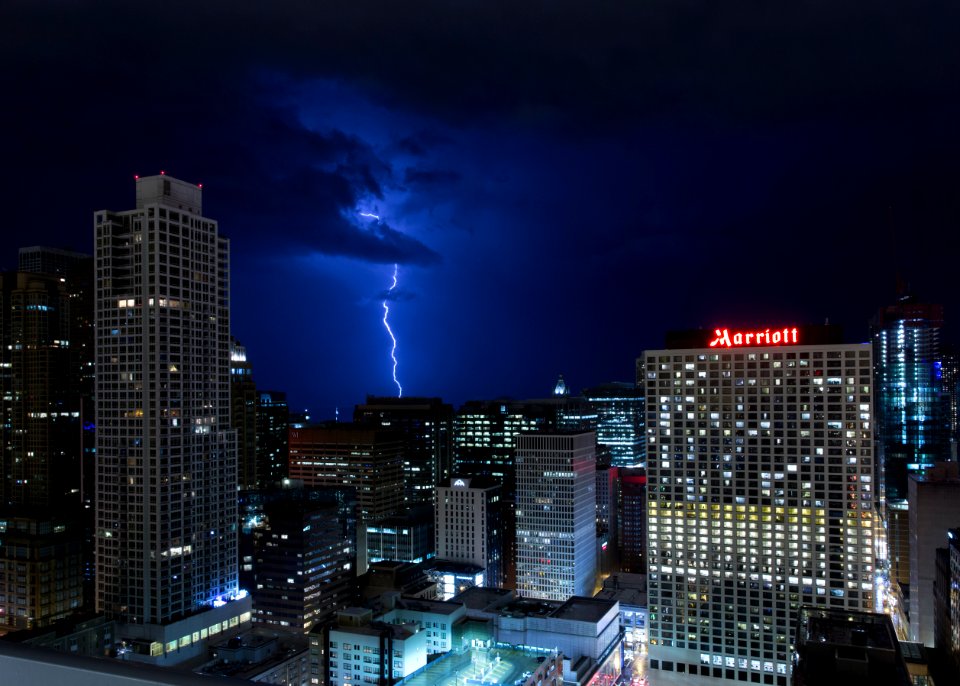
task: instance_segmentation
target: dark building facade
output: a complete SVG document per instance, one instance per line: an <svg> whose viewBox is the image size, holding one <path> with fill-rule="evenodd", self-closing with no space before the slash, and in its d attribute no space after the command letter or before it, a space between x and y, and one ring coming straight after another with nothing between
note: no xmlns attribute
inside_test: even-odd
<svg viewBox="0 0 960 686"><path fill-rule="evenodd" d="M288 476L290 414L285 392L260 389L257 394L256 405L256 452L258 483L261 488L270 487Z"/></svg>
<svg viewBox="0 0 960 686"><path fill-rule="evenodd" d="M253 377L252 365L247 358L246 348L232 337L230 362L231 380L231 426L237 433L238 486L241 490L263 487L259 477L257 455L257 393Z"/></svg>
<svg viewBox="0 0 960 686"><path fill-rule="evenodd" d="M345 491L327 493L306 491L297 496L271 498L263 505L261 522L253 531L254 549L253 582L252 591L255 621L287 630L307 632L317 623L327 621L336 611L352 604L355 598L356 522L353 518L354 498Z"/></svg>
<svg viewBox="0 0 960 686"><path fill-rule="evenodd" d="M905 659L891 621L887 615L849 610L835 610L819 607L803 606L798 615L793 663L792 686L818 686L822 684L860 683L881 686L911 686L912 682ZM724 669L716 670L723 674Z"/></svg>
<svg viewBox="0 0 960 686"><path fill-rule="evenodd" d="M84 508L84 458L90 433L84 428L84 399L89 400L92 373L89 276L84 268L92 268L92 258L68 252L58 266L43 260L50 248L30 248L34 260L21 260L28 268L59 269L57 273L11 272L0 274L0 407L2 411L2 476L0 486L0 630L41 628L81 608L84 603L84 570L92 571L92 564L85 564L84 550L93 553L87 532L92 530L92 511Z"/></svg>
<svg viewBox="0 0 960 686"><path fill-rule="evenodd" d="M403 504L403 457L404 439L400 433L357 424L338 423L324 426L314 426L290 430L290 478L303 481L306 486L319 487L354 488L357 494L358 526L383 519L397 513Z"/></svg>
<svg viewBox="0 0 960 686"><path fill-rule="evenodd" d="M354 421L397 432L404 436L404 489L405 501L410 505L433 502L436 485L450 477L453 458L453 408L438 398L399 398L368 396L365 404L355 406Z"/></svg>
<svg viewBox="0 0 960 686"><path fill-rule="evenodd" d="M620 505L619 534L621 571L632 573L646 573L646 514L647 482L645 469L620 469Z"/></svg>

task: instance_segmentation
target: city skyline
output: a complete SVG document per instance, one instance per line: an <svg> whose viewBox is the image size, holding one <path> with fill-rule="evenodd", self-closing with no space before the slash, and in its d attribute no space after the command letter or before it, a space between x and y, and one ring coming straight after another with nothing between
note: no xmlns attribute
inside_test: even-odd
<svg viewBox="0 0 960 686"><path fill-rule="evenodd" d="M948 325L959 300L945 269L927 268L960 215L955 193L960 51L945 28L958 25L958 8L919 3L897 15L890 8L839 2L821 9L789 4L766 16L730 3L703 12L667 1L629 9L559 2L539 8L425 2L402 10L383 2L345 8L244 8L212 2L203 13L185 4L135 8L108 2L94 8L21 4L4 10L2 53L12 67L4 77L11 103L0 115L9 139L0 184L8 200L6 268L15 267L15 247L45 243L92 253L91 212L124 209L135 175L168 174L206 186L208 207L234 245L233 334L247 347L258 387L287 391L292 409L310 408L318 418L347 412L368 394L392 395L390 342L381 319L396 264L399 284L389 297L404 395L441 397L457 405L474 398L546 396L560 372L573 390L630 377L637 354L661 347L666 330L695 327L843 323L848 340L866 341L871 314L895 300L897 271L922 299L943 304Z"/></svg>

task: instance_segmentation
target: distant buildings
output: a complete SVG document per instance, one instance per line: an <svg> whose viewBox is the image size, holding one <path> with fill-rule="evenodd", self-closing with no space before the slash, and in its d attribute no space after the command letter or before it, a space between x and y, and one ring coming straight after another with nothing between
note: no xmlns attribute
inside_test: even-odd
<svg viewBox="0 0 960 686"><path fill-rule="evenodd" d="M461 406L456 415L454 432L456 473L462 475L491 477L503 486L505 497L512 499L515 479L514 464L514 451L518 434L556 428L556 412L554 406L505 400L501 401L470 401Z"/></svg>
<svg viewBox="0 0 960 686"><path fill-rule="evenodd" d="M380 520L367 522L364 528L364 535L361 539L361 546L359 567L365 570L370 563L384 560L423 563L435 558L434 521L434 511L432 505L421 505L416 507L406 508L395 514Z"/></svg>
<svg viewBox="0 0 960 686"><path fill-rule="evenodd" d="M872 359L869 345L843 344L835 327L756 328L739 331L726 328L669 335L667 349L645 352L642 363L646 382L649 571L650 665L660 684L684 679L693 674L743 682L758 681L786 686L790 675L790 642L801 603L847 611L871 611L874 599L874 529L876 522L872 421Z"/></svg>
<svg viewBox="0 0 960 686"><path fill-rule="evenodd" d="M517 481L516 514L516 591L524 597L564 600L574 595L593 596L597 575L596 530L596 475L595 436L593 432L563 434L520 434L516 451Z"/></svg>
<svg viewBox="0 0 960 686"><path fill-rule="evenodd" d="M360 521L358 526L381 520L398 512L403 503L403 435L397 432L359 424L338 423L324 426L311 426L289 430L290 450L289 471L290 478L303 481L306 486L350 487L356 490Z"/></svg>
<svg viewBox="0 0 960 686"><path fill-rule="evenodd" d="M433 503L434 487L450 477L453 463L453 407L437 398L395 398L368 396L366 403L355 407L354 421L401 433L404 439L403 463L405 501L410 505Z"/></svg>
<svg viewBox="0 0 960 686"><path fill-rule="evenodd" d="M202 215L200 187L162 175L137 179L135 209L120 212L98 211L94 218L96 242L97 609L123 622L123 636L135 640L135 658L167 663L181 661L202 653L208 636L233 629L250 619L250 599L240 600L237 575L237 478L236 433L231 427L230 372L229 242L219 234L217 223Z"/></svg>

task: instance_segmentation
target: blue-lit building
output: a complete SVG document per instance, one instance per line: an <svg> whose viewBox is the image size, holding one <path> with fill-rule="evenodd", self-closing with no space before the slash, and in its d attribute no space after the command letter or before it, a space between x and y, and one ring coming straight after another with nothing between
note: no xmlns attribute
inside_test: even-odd
<svg viewBox="0 0 960 686"><path fill-rule="evenodd" d="M628 382L613 382L586 389L583 394L587 403L597 416L596 424L598 460L608 459L613 466L622 467L633 467L646 465L643 416L644 408L644 395L641 389Z"/></svg>
<svg viewBox="0 0 960 686"><path fill-rule="evenodd" d="M936 462L949 458L949 399L943 392L941 337L943 310L940 305L922 303L912 296L904 296L892 305L881 309L873 323L873 335L877 417L876 431L878 458L886 502L907 498L908 473L922 471Z"/></svg>

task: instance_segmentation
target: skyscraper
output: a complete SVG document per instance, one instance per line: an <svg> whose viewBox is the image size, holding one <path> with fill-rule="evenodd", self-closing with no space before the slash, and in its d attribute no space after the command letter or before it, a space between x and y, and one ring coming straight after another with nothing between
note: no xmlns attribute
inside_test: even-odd
<svg viewBox="0 0 960 686"><path fill-rule="evenodd" d="M922 303L912 296L904 296L893 305L880 309L873 323L874 364L877 389L877 448L886 501L906 500L908 473L918 472L950 456L949 436L950 424L948 417L950 397L943 393L942 360L940 334L943 323L943 308L939 305Z"/></svg>
<svg viewBox="0 0 960 686"><path fill-rule="evenodd" d="M62 275L21 272L0 273L0 456L0 614L0 633L10 628L35 628L65 617L83 605L83 525L81 464L83 452L81 437L82 384L80 359L70 347L75 333L81 341L88 332L79 332L72 307L82 310L82 298L72 299L75 283Z"/></svg>
<svg viewBox="0 0 960 686"><path fill-rule="evenodd" d="M836 327L699 331L668 336L667 349L644 353L648 447L649 662L659 684L696 675L741 682L788 684L793 633L801 604L848 610L873 611L875 502L872 421L872 363L870 345L843 343Z"/></svg>
<svg viewBox="0 0 960 686"><path fill-rule="evenodd" d="M517 484L516 509L516 584L518 593L528 597L565 601L573 595L593 597L597 575L596 534L596 476L595 433L591 432L563 434L522 434L517 437L516 462Z"/></svg>
<svg viewBox="0 0 960 686"><path fill-rule="evenodd" d="M120 212L100 211L95 214L96 244L97 608L133 627L151 625L158 629L140 633L147 656L172 661L202 649L191 635L171 635L173 622L209 606L220 610L197 621L202 623L244 608L242 603L224 609L224 602L239 595L237 575L237 477L236 432L230 428L229 241L219 234L217 222L202 216L200 187L162 175L136 180L136 209ZM237 623L227 617L224 628Z"/></svg>

